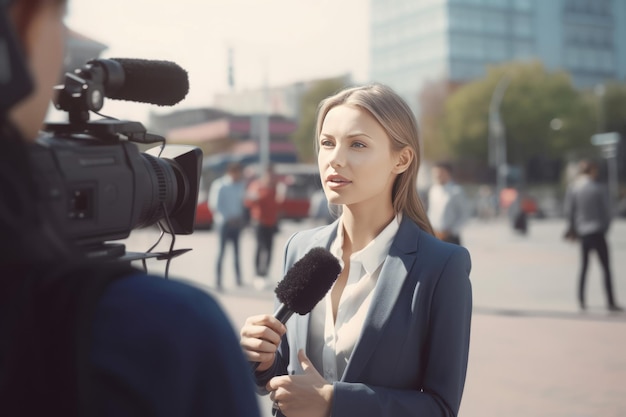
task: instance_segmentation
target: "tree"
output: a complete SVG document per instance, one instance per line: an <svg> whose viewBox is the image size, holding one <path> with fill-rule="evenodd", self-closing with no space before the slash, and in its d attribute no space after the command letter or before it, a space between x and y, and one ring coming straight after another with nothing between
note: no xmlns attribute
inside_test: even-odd
<svg viewBox="0 0 626 417"><path fill-rule="evenodd" d="M337 92L346 86L345 81L345 77L341 77L318 81L307 91L302 96L300 102L300 110L298 120L298 129L290 136L297 148L300 160L304 162L313 162L315 159L315 128L317 109L320 102L325 98Z"/></svg>
<svg viewBox="0 0 626 417"><path fill-rule="evenodd" d="M505 129L508 163L523 165L533 157L561 158L568 150L589 147L589 139L595 128L594 108L572 85L569 75L562 71L548 72L539 61L510 63L490 68L485 77L465 85L457 90L446 103L446 111L440 122L444 132L444 137L455 157L466 157L478 159L486 164L488 159L488 114L491 97L498 82L505 76L510 80L500 107L500 113ZM560 122L554 123L555 118Z"/></svg>
<svg viewBox="0 0 626 417"><path fill-rule="evenodd" d="M435 81L427 82L421 90L418 97L420 112L418 124L420 129L420 136L423 147L424 159L437 160L445 159L452 153L449 144L445 139L443 130L440 122L445 112L446 101L449 97L461 84L453 83L443 79Z"/></svg>
<svg viewBox="0 0 626 417"><path fill-rule="evenodd" d="M626 84L614 81L610 81L604 85L604 92L601 97L590 98L590 100L595 101L599 108L597 110L602 120L598 123L603 125L599 128L604 132L619 132L623 138L626 133Z"/></svg>

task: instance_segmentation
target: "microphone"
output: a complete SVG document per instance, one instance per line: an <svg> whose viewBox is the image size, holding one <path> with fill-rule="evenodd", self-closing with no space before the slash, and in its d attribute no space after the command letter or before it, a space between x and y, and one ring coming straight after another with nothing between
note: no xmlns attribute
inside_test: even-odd
<svg viewBox="0 0 626 417"><path fill-rule="evenodd" d="M105 97L115 99L167 106L175 105L186 97L189 90L189 83L186 71L175 63L168 61L122 58L114 59L99 59L91 60L87 64L71 73L66 73L64 84L54 87L57 91L55 102L56 108L70 112L70 121L86 122L88 111L99 111L103 106Z"/></svg>
<svg viewBox="0 0 626 417"><path fill-rule="evenodd" d="M176 104L185 98L189 90L189 85L187 72L177 64L169 61L123 58L99 59L92 62L109 66L105 61L112 61L118 64L123 72L124 80L117 88L107 92L106 96L111 99L124 100L167 106Z"/></svg>
<svg viewBox="0 0 626 417"><path fill-rule="evenodd" d="M303 315L308 314L330 289L341 271L341 267L337 258L327 250L321 247L317 247L312 249L301 259L294 263L285 276L277 285L275 293L281 304L273 315L284 324L291 317L294 312Z"/></svg>
<svg viewBox="0 0 626 417"><path fill-rule="evenodd" d="M341 266L337 258L324 248L318 247L312 249L289 269L284 277L277 285L275 293L281 304L273 314L281 323L285 324L294 312L303 315L308 314L330 289L341 271ZM254 371L258 367L259 363L255 362L253 366Z"/></svg>

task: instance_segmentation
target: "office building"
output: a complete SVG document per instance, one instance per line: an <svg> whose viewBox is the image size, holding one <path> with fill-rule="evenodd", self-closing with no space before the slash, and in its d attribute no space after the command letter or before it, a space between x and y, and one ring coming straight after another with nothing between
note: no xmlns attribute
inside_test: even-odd
<svg viewBox="0 0 626 417"><path fill-rule="evenodd" d="M538 59L550 70L565 70L570 73L575 86L579 88L590 88L612 79L626 81L626 1L622 0L371 0L371 52L370 79L389 85L401 94L419 115L418 95L424 84L429 81L446 80L454 84L471 81L484 75L488 66L508 61Z"/></svg>

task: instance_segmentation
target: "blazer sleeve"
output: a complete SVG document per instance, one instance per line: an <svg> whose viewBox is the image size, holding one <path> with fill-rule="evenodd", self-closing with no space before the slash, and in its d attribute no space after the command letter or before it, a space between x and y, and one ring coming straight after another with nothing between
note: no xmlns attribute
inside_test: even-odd
<svg viewBox="0 0 626 417"><path fill-rule="evenodd" d="M255 372L254 376L257 387L257 394L261 395L265 395L269 394L266 388L267 383L274 377L287 374L287 360L284 358L289 358L289 347L285 336L282 340L273 365L273 366L264 371L259 372Z"/></svg>
<svg viewBox="0 0 626 417"><path fill-rule="evenodd" d="M421 384L413 389L397 389L356 383L338 382L334 383L334 395L331 415L335 417L354 415L369 417L406 417L413 416L446 417L457 416L459 409L465 381L468 359L472 303L471 285L469 278L471 263L467 250L459 246L451 255L445 265L432 293L432 300L428 316L428 336L423 352L416 351L414 355L424 355L426 359L426 366Z"/></svg>

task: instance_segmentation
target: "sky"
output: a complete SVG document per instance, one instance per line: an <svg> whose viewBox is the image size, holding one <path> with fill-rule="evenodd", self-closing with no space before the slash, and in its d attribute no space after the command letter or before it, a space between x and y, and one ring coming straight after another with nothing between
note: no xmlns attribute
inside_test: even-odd
<svg viewBox="0 0 626 417"><path fill-rule="evenodd" d="M173 107L164 107L107 100L102 112L115 117L146 122L148 112L167 113L178 109L211 106L215 94L229 91L227 71L229 48L233 51L235 90L258 89L264 86L280 86L299 81L350 74L356 82L366 81L368 76L369 22L369 0L181 0L171 1L147 0L72 0L69 4L66 22L71 29L107 45L102 58L138 58L173 61L185 69L189 74L190 90L185 100Z"/></svg>

